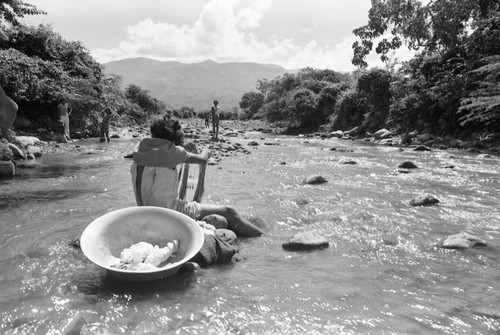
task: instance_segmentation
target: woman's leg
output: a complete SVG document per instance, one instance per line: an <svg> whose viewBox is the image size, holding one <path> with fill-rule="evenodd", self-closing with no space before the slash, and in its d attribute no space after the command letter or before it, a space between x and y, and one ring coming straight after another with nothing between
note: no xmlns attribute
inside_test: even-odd
<svg viewBox="0 0 500 335"><path fill-rule="evenodd" d="M251 237L255 237L263 235L264 233L261 229L243 217L235 210L232 207L223 205L212 205L200 204L201 206L200 219L208 215L212 214L216 214L225 217L228 222L228 228L234 232L239 236Z"/></svg>

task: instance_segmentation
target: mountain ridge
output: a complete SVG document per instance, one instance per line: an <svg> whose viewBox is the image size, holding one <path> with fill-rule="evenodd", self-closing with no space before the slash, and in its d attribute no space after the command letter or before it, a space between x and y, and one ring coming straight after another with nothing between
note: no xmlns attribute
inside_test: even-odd
<svg viewBox="0 0 500 335"><path fill-rule="evenodd" d="M184 63L173 61L160 61L149 58L141 57L114 61L102 64L106 74L116 74L122 78L121 85L123 89L132 83L148 91L151 96L165 103L168 109L180 108L184 106L190 107L197 111L204 111L209 109L214 99L219 100L222 110L230 111L233 107L237 107L243 94L252 91L256 91L257 80L264 79L270 80L287 73L297 72L274 64L263 64L252 62L238 62L218 63L212 60L207 60L197 63Z"/></svg>

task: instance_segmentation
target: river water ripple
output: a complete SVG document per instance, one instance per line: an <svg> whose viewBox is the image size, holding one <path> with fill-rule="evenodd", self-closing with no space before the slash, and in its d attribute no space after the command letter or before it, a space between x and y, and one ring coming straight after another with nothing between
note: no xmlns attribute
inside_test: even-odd
<svg viewBox="0 0 500 335"><path fill-rule="evenodd" d="M93 220L112 210L135 205L129 174L130 161L122 157L132 151L138 141L116 140L108 144L98 144L95 139L78 142L77 154L47 154L37 164L36 168L20 170L16 179L0 181L0 334L59 334L69 321L79 318L86 320L81 334L469 334L497 334L500 330L500 221L500 158L460 152L439 151L423 152L346 141L264 136L259 133L250 133L247 138L234 138L253 153L226 157L217 165L208 166L204 202L230 205L244 214L261 216L268 221L267 233L264 237L242 240L240 253L243 260L232 264L203 269L196 274L182 274L149 284L119 283L88 261L82 253L67 244ZM292 234L316 229L330 240L330 248L309 252L288 252L280 247ZM436 245L445 238L461 231L467 231L488 241L492 246L462 251L441 249ZM408 205L409 200L422 193L431 193L441 201L437 206L416 208ZM302 180L310 174L320 174L329 181L322 185L303 185ZM407 174L398 173L397 165L408 160L420 167ZM256 147L246 146L251 139L261 143ZM347 160L356 161L355 165L343 164Z"/></svg>

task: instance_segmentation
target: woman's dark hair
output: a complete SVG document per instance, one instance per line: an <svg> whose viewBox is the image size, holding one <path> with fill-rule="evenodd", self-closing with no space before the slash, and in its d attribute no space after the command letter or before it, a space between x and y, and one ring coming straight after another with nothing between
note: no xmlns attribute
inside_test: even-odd
<svg viewBox="0 0 500 335"><path fill-rule="evenodd" d="M184 138L184 133L181 128L179 121L169 118L163 118L161 119L157 119L152 123L150 129L152 138L158 138L170 141L177 145L182 145Z"/></svg>

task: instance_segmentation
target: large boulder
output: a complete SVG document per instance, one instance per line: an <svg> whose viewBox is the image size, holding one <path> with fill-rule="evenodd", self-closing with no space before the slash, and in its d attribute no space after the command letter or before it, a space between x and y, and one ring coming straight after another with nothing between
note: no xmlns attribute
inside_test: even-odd
<svg viewBox="0 0 500 335"><path fill-rule="evenodd" d="M401 144L403 145L407 145L411 144L412 140L412 136L407 132L403 134L401 138Z"/></svg>
<svg viewBox="0 0 500 335"><path fill-rule="evenodd" d="M14 157L9 145L9 143L4 139L3 138L0 142L0 161L9 161L14 159Z"/></svg>
<svg viewBox="0 0 500 335"><path fill-rule="evenodd" d="M9 143L8 145L13 155L13 158L16 160L26 159L26 155L23 150L22 151L19 147L12 143Z"/></svg>
<svg viewBox="0 0 500 335"><path fill-rule="evenodd" d="M473 235L463 232L449 236L442 242L441 246L442 248L457 249L467 249L480 246L489 246L489 244L484 240Z"/></svg>
<svg viewBox="0 0 500 335"><path fill-rule="evenodd" d="M15 174L15 166L12 161L1 161L0 159L0 178L6 178L13 177Z"/></svg>
<svg viewBox="0 0 500 335"><path fill-rule="evenodd" d="M392 137L393 133L386 129L381 129L376 132L375 132L374 136L375 140L388 139L386 138Z"/></svg>
<svg viewBox="0 0 500 335"><path fill-rule="evenodd" d="M40 142L41 142L39 138L32 136L16 136L16 139L20 142L21 142L23 146L33 146Z"/></svg>
<svg viewBox="0 0 500 335"><path fill-rule="evenodd" d="M41 157L43 151L41 147L31 145L27 147L27 150L29 154L33 154L36 157Z"/></svg>
<svg viewBox="0 0 500 335"><path fill-rule="evenodd" d="M432 139L432 135L428 133L424 133L424 134L417 135L417 140L421 142L426 142L431 140Z"/></svg>
<svg viewBox="0 0 500 335"><path fill-rule="evenodd" d="M344 134L344 132L340 130L335 131L331 132L327 135L331 138L334 137L338 138L342 138Z"/></svg>
<svg viewBox="0 0 500 335"><path fill-rule="evenodd" d="M314 231L308 231L302 232L297 234L292 237L286 242L282 244L283 249L293 251L310 250L327 248L329 245L329 241L325 237Z"/></svg>

